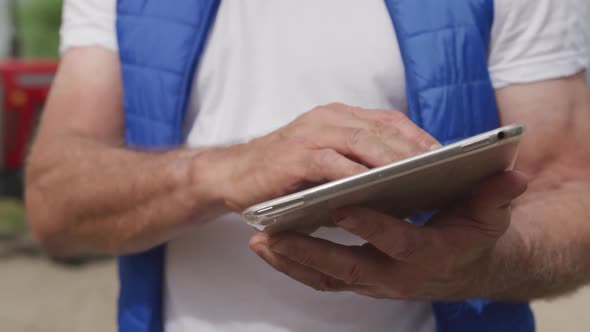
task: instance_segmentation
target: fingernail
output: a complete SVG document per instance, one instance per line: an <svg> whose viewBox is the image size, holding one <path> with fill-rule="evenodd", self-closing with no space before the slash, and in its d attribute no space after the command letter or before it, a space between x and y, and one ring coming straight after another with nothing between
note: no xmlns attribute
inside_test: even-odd
<svg viewBox="0 0 590 332"><path fill-rule="evenodd" d="M270 264L272 255L268 250L268 248L263 246L258 246L260 247L255 248L254 253L266 262Z"/></svg>
<svg viewBox="0 0 590 332"><path fill-rule="evenodd" d="M250 241L251 245L268 245L269 239L268 235L264 233L258 233L252 237Z"/></svg>
<svg viewBox="0 0 590 332"><path fill-rule="evenodd" d="M444 147L439 143L435 143L437 144L432 145L430 148L431 151L434 150L438 149L442 147Z"/></svg>
<svg viewBox="0 0 590 332"><path fill-rule="evenodd" d="M529 175L519 170L513 170L511 171L519 180L528 182L530 178Z"/></svg>

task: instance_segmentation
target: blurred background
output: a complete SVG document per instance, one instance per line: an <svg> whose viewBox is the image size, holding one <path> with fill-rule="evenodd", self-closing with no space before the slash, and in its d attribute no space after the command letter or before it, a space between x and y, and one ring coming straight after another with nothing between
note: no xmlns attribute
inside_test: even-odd
<svg viewBox="0 0 590 332"><path fill-rule="evenodd" d="M0 0L0 331L13 332L111 332L115 331L117 284L116 265L111 257L78 257L66 260L59 260L46 256L29 235L22 200L22 166L28 146L57 66L60 18L62 0ZM565 331L590 331L590 325L590 289L584 289L574 294L553 300L533 303L540 332Z"/></svg>

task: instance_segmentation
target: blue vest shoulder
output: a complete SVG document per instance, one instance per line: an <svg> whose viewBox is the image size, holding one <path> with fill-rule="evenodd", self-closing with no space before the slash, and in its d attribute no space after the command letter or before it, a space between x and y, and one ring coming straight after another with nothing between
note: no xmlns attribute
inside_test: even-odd
<svg viewBox="0 0 590 332"><path fill-rule="evenodd" d="M220 0L176 0L172 2L155 0L118 0L116 25L123 82L126 129L126 139L129 146L137 148L171 148L182 143L181 130L193 76L206 41L206 37L214 19ZM163 332L163 273L165 248L161 246L142 254L119 257L120 288L118 306L118 323L120 332Z"/></svg>
<svg viewBox="0 0 590 332"><path fill-rule="evenodd" d="M494 4L492 0L452 0L438 1L386 0L396 29L405 66L409 111L413 121L445 143L463 138L498 127L499 122L494 91L491 84L487 64L487 57L494 12Z"/></svg>
<svg viewBox="0 0 590 332"><path fill-rule="evenodd" d="M487 68L487 56L494 11L494 0L385 0L395 26L405 67L409 113L412 120L443 142L447 143L497 127L499 123L495 97ZM171 148L182 143L181 130L193 77L218 7L220 0L177 0L173 2L152 0L117 0L117 31L122 69L127 142L133 148ZM159 247L143 254L120 257L119 266L121 285L119 303L119 330L123 332L163 332L162 309L162 291L164 256L164 247ZM534 332L534 321L528 305L495 303L484 301L467 301L458 303L437 303L433 306L439 332L495 331Z"/></svg>

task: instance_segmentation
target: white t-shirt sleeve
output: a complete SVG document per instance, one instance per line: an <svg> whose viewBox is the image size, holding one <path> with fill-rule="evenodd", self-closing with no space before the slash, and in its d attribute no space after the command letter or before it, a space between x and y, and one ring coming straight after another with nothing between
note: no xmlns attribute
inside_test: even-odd
<svg viewBox="0 0 590 332"><path fill-rule="evenodd" d="M489 59L489 69L494 87L499 88L514 84L520 84L571 76L587 68L590 64L590 1L586 0L495 0L495 15Z"/></svg>
<svg viewBox="0 0 590 332"><path fill-rule="evenodd" d="M495 0L495 20L493 26L489 59L489 68L494 88L500 88L513 84L526 83L570 76L590 66L590 0ZM114 51L118 49L115 25L116 13L116 0L64 0L60 52L72 47L89 46L100 46Z"/></svg>
<svg viewBox="0 0 590 332"><path fill-rule="evenodd" d="M100 46L115 51L118 49L115 25L116 11L116 0L65 0L63 5L62 24L60 31L61 40L60 43L60 52L62 53L68 49L73 47L90 46Z"/></svg>

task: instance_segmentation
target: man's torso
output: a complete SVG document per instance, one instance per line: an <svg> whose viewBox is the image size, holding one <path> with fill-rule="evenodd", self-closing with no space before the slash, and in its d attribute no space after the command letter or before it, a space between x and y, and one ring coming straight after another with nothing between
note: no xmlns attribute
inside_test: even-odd
<svg viewBox="0 0 590 332"><path fill-rule="evenodd" d="M304 1L227 0L222 2L193 86L192 98L186 121L187 143L191 146L212 146L243 142L276 129L317 105L338 102L370 108L406 110L404 70L395 32L384 2L379 0L363 1L354 0ZM273 270L247 249L248 238L255 233L235 215L227 215L168 243L166 258L166 330L172 332L193 330L206 331L415 331L420 332L435 331L430 304L372 299L349 293L335 294L321 293L299 284ZM323 230L317 235L345 244L360 244L359 240L336 230Z"/></svg>
<svg viewBox="0 0 590 332"><path fill-rule="evenodd" d="M382 0L340 0L304 1L281 0L224 0L194 81L191 100L185 124L186 144L193 146L220 145L246 141L269 132L317 105L336 101L365 107L406 110L404 69L392 23ZM229 215L201 227L197 227L168 244L165 271L165 307L166 329L173 332L185 331L430 331L434 330L430 305L368 299L356 295L317 293L272 270L249 251L246 241L253 232L235 215ZM495 87L571 75L581 68L581 61L587 60L583 34L569 31L581 25L580 0L496 0L495 17L489 60L489 67ZM62 50L75 46L98 45L117 51L114 24L116 0L66 0L62 33ZM356 244L359 240L330 229L319 235L344 243Z"/></svg>

